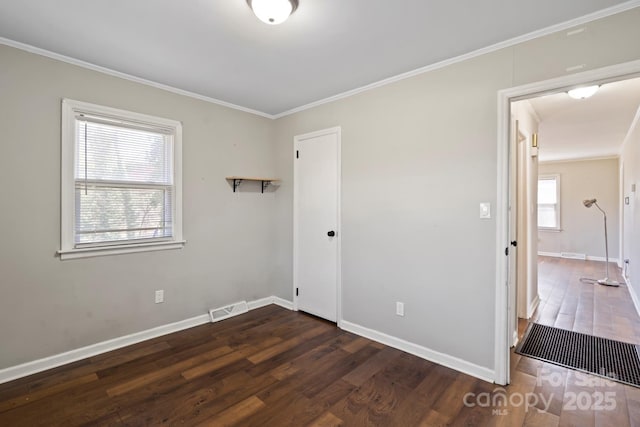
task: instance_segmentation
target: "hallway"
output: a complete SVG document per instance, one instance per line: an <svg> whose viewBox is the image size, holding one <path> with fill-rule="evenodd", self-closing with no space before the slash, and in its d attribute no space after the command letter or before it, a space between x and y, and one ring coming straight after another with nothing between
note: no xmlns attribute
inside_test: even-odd
<svg viewBox="0 0 640 427"><path fill-rule="evenodd" d="M622 341L640 344L640 317L637 313L626 285L616 288L580 283L580 277L604 278L604 263L540 256L538 260L539 294L541 302L530 321L560 328ZM640 389L617 383L604 384L590 375L520 355L511 351L512 388L525 392L553 398L549 407L544 413L528 412L523 418L523 425L568 426L596 426L601 425L640 426ZM573 399L582 396L591 401L598 393L612 393L615 399L615 409L611 411L604 410L576 408ZM624 283L620 270L612 265L610 269L620 283ZM519 319L519 337L523 334L528 324L527 320Z"/></svg>

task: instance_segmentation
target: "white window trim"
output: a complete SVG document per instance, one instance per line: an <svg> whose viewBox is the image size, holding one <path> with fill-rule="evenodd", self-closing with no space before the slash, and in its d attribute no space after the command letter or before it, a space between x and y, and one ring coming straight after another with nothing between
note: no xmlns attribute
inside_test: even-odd
<svg viewBox="0 0 640 427"><path fill-rule="evenodd" d="M181 249L186 242L183 238L182 221L182 126L181 122L99 105L67 99L63 99L62 103L61 162L61 247L58 253L62 260L140 252L174 249ZM116 244L110 242L104 245L78 248L75 244L75 179L74 175L75 161L75 116L80 113L126 119L130 121L163 126L172 129L173 136L173 166L175 193L173 219L173 239L154 242Z"/></svg>
<svg viewBox="0 0 640 427"><path fill-rule="evenodd" d="M544 175L538 175L538 181L548 179L555 179L556 183L556 196L557 226L555 227L544 227L538 226L538 231L545 231L558 232L562 231L561 224L561 185L560 174L548 174Z"/></svg>

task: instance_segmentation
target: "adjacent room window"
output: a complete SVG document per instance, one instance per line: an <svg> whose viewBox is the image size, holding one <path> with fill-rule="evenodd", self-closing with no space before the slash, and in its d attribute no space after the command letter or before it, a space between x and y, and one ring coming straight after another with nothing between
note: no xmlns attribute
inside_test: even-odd
<svg viewBox="0 0 640 427"><path fill-rule="evenodd" d="M538 177L538 225L539 229L554 230L560 230L560 175L547 175Z"/></svg>
<svg viewBox="0 0 640 427"><path fill-rule="evenodd" d="M70 100L64 100L62 123L62 246L59 252L62 259L140 251L178 248L183 246L181 219L181 124L176 121Z"/></svg>

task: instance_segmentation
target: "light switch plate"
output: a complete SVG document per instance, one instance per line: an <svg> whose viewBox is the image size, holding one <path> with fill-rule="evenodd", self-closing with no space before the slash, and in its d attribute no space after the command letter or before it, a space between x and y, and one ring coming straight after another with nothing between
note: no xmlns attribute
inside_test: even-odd
<svg viewBox="0 0 640 427"><path fill-rule="evenodd" d="M491 206L489 202L484 202L480 203L480 218L483 219L490 219L491 217Z"/></svg>

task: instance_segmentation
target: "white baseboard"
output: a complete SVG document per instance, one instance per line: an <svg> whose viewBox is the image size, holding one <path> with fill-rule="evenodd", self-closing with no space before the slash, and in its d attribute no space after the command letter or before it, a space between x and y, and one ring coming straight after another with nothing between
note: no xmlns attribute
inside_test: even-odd
<svg viewBox="0 0 640 427"><path fill-rule="evenodd" d="M7 368L0 370L0 384L80 360L94 356L175 332L204 324L210 322L209 314L204 314L192 318L138 332L87 346ZM276 297L271 296L246 303L250 311L271 304L275 304L288 309L292 309L292 302Z"/></svg>
<svg viewBox="0 0 640 427"><path fill-rule="evenodd" d="M279 297L273 296L268 297L257 300L248 303L249 310L251 310L269 305L274 304L289 310L293 310L293 302L284 299Z"/></svg>
<svg viewBox="0 0 640 427"><path fill-rule="evenodd" d="M273 303L272 299L274 298L272 297L267 297L265 298L264 298L248 302L247 304L250 311L259 308L266 306Z"/></svg>
<svg viewBox="0 0 640 427"><path fill-rule="evenodd" d="M598 261L605 262L606 260L606 258L605 257L593 256L587 256L587 260L590 261ZM609 262L612 263L616 263L616 265L619 265L620 262L619 259L615 258L609 258Z"/></svg>
<svg viewBox="0 0 640 427"><path fill-rule="evenodd" d="M293 310L293 302L274 296L270 298L272 298L272 303L279 306L289 310Z"/></svg>
<svg viewBox="0 0 640 427"><path fill-rule="evenodd" d="M540 303L539 293L538 295L537 293L534 299L529 306L527 312L527 319L530 319L533 315L535 311L538 307Z"/></svg>
<svg viewBox="0 0 640 427"><path fill-rule="evenodd" d="M70 363L137 343L157 337L186 329L207 323L210 321L208 313L192 318L116 338L40 359L0 370L0 384Z"/></svg>
<svg viewBox="0 0 640 427"><path fill-rule="evenodd" d="M558 258L562 257L560 253L548 252L538 251L538 256L559 257Z"/></svg>
<svg viewBox="0 0 640 427"><path fill-rule="evenodd" d="M567 257L563 257L561 253L539 251L538 254L540 256L544 256L560 258L565 258ZM586 255L586 260L591 261L601 261L605 263L606 259L605 257L595 256ZM617 258L611 258L610 256L609 261L618 264L616 265L620 265L620 260Z"/></svg>
<svg viewBox="0 0 640 427"><path fill-rule="evenodd" d="M406 341L402 339L343 320L341 324L342 329L406 352L422 358L483 380L493 383L495 379L495 370L480 366L458 358Z"/></svg>
<svg viewBox="0 0 640 427"><path fill-rule="evenodd" d="M203 314L195 317L109 340L66 352L0 370L0 384L70 363L168 334L211 322L208 314ZM494 381L494 371L437 351L346 321L341 321L339 326L343 329L356 334L398 349L425 359L490 382ZM252 310L274 304L289 310L293 309L293 302L274 296L247 302L248 309Z"/></svg>
<svg viewBox="0 0 640 427"><path fill-rule="evenodd" d="M627 277L623 275L624 280L626 284L626 286L629 292L634 305L637 312L640 317L640 300L634 289L631 284L631 281Z"/></svg>

